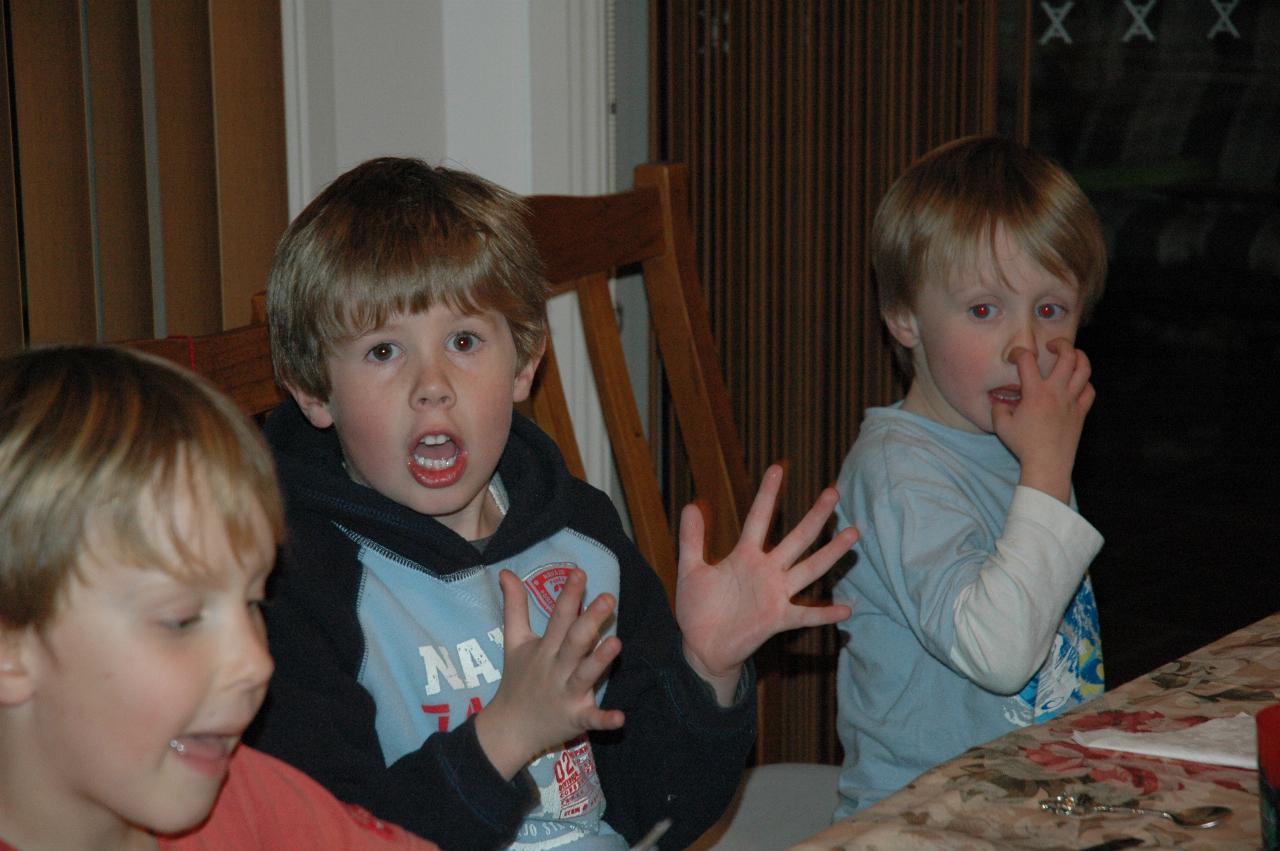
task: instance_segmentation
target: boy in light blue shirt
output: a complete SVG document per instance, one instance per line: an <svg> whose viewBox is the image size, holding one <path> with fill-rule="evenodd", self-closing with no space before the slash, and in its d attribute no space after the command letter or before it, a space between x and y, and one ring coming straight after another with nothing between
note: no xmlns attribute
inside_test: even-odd
<svg viewBox="0 0 1280 851"><path fill-rule="evenodd" d="M1076 510L1070 477L1084 420L1094 400L1088 358L1073 346L1077 330L1101 296L1106 266L1105 246L1097 218L1076 182L1049 158L997 137L971 137L947 144L920 158L892 187L878 210L871 239L882 313L910 387L905 398L892 406L870 409L839 476L838 526L860 528L856 566L839 582L834 597L853 606L838 669L838 729L845 752L837 817L846 816L894 792L928 768L1019 726L1043 721L1104 691L1097 609L1086 569L1103 543L1100 535Z"/></svg>

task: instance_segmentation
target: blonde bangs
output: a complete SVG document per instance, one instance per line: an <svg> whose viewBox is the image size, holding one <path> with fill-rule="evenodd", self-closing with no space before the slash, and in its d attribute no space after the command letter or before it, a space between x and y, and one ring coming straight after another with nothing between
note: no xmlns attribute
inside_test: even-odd
<svg viewBox="0 0 1280 851"><path fill-rule="evenodd" d="M327 400L330 390L325 360L337 345L385 324L393 315L419 313L441 303L468 314L494 309L507 319L522 366L537 352L546 332L545 304L549 288L542 274L541 261L525 223L526 207L521 198L474 175L431 166L413 159L384 158L367 162L334 180L292 223L277 248L267 290L273 357L279 382Z"/></svg>
<svg viewBox="0 0 1280 851"><path fill-rule="evenodd" d="M210 497L206 509L223 519L237 553L253 546L254 510L263 511L276 543L283 537L283 512L270 455L256 426L229 400L198 377L155 357L107 346L69 346L30 351L7 360L0 375L0 618L11 625L41 625L52 615L57 596L79 567L81 553L91 540L109 540L113 554L130 563L180 572L165 544L173 543L183 557L191 555L172 513L175 495L197 478ZM149 519L158 513L172 534L172 541L156 541ZM91 526L106 535L90 534Z"/></svg>
<svg viewBox="0 0 1280 851"><path fill-rule="evenodd" d="M1099 219L1082 190L1069 174L1049 157L996 135L959 138L938 147L918 159L894 182L879 205L872 226L870 246L881 313L886 319L915 309L917 296L926 281L946 282L955 269L974 264L985 244L1003 283L1009 283L995 251L998 230L1003 228L1019 247L1049 273L1075 287L1083 304L1081 321L1086 321L1102 296L1107 268L1106 246ZM890 340L896 363L908 382L913 374L909 352L895 340Z"/></svg>

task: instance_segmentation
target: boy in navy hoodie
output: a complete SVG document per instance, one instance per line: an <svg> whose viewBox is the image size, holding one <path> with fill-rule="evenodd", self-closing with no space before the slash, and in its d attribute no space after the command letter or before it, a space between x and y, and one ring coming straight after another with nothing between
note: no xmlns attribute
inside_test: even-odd
<svg viewBox="0 0 1280 851"><path fill-rule="evenodd" d="M512 407L528 395L545 343L547 287L519 198L479 178L406 158L370 160L337 179L297 217L279 245L267 292L276 376L292 397L266 426L285 489L289 540L281 559L267 622L277 667L256 744L311 773L338 794L449 848L625 848L665 817L674 822L663 846L685 847L720 815L734 791L754 737L755 705L751 653L778 631L841 620L847 608L794 606L792 596L825 572L857 536L850 530L802 560L836 503L828 489L794 531L767 553L762 551L782 473L771 467L733 553L714 567L702 561L703 520L694 507L681 520L679 591L674 619L658 579L626 534L608 497L569 474L553 441Z"/></svg>

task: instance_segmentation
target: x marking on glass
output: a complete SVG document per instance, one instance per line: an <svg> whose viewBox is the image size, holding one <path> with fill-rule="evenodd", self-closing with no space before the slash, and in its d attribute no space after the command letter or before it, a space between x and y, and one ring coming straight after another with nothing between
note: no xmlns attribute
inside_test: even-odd
<svg viewBox="0 0 1280 851"><path fill-rule="evenodd" d="M1207 39L1212 39L1221 32L1228 33L1238 39L1242 37L1231 20L1231 16L1240 0L1210 0L1218 15L1218 19L1207 35Z"/></svg>
<svg viewBox="0 0 1280 851"><path fill-rule="evenodd" d="M1044 45L1054 38L1060 38L1065 44L1071 44L1072 40L1063 24L1066 14L1073 8L1074 2L1065 2L1056 6L1046 2L1041 2L1041 7L1050 19L1050 24L1039 40L1039 45Z"/></svg>
<svg viewBox="0 0 1280 851"><path fill-rule="evenodd" d="M1133 38L1143 36L1152 42L1156 41L1154 34L1146 22L1146 17L1156 4L1156 0L1151 0L1144 4L1139 4L1129 0L1124 0L1124 4L1134 18L1130 26L1122 38L1122 42L1127 42Z"/></svg>

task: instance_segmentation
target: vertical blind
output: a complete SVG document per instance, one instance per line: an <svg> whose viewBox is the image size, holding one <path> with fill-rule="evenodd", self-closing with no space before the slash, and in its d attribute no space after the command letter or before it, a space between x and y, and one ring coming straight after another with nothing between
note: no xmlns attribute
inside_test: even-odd
<svg viewBox="0 0 1280 851"><path fill-rule="evenodd" d="M251 0L6 0L0 68L3 116L0 120L0 323L0 354L54 341L106 341L171 334L198 334L248 322L251 295L263 288L274 244L287 222L283 87L279 3Z"/></svg>
<svg viewBox="0 0 1280 851"><path fill-rule="evenodd" d="M789 471L776 529L793 527L823 487L833 482L866 407L888 402L898 394L879 315L864 241L877 203L890 183L915 156L953 137L996 130L998 0L804 0L651 0L651 157L687 162L701 275L725 375L752 476L758 477L770 462L785 458ZM779 637L760 655L762 738L758 761L836 761L834 670L840 635L830 627ZM680 459L668 459L668 476L680 478ZM813 593L827 595L833 581L827 579ZM673 502L687 496L674 486Z"/></svg>

